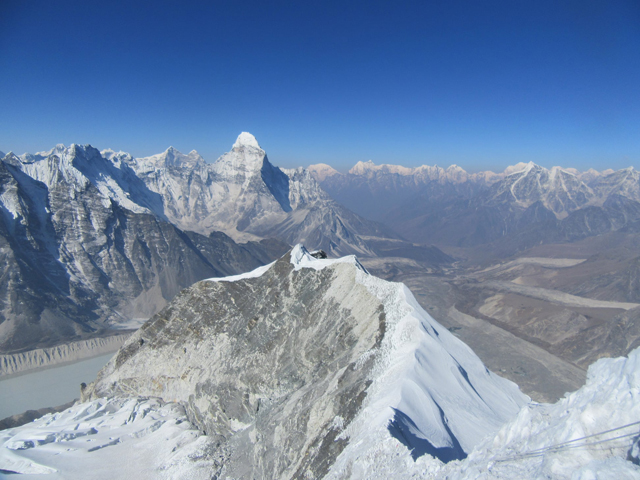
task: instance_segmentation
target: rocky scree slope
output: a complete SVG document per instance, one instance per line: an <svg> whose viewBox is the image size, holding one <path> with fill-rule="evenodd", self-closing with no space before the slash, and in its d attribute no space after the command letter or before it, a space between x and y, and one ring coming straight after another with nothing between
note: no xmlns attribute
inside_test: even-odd
<svg viewBox="0 0 640 480"><path fill-rule="evenodd" d="M366 478L377 472L422 469L436 472L444 462L463 458L483 437L494 432L527 401L514 384L489 372L471 350L425 313L404 285L386 282L369 275L353 256L331 261L315 259L300 245L274 263L245 275L201 281L183 292L135 333L83 392L83 400L106 396L154 396L183 404L191 422L204 430L211 439L217 469L211 473L219 478Z"/></svg>
<svg viewBox="0 0 640 480"><path fill-rule="evenodd" d="M156 312L181 289L202 278L236 273L266 263L282 253L285 246L277 242L252 243L240 246L220 232L207 236L183 231L167 222L162 213L162 197L148 189L126 163L104 158L97 150L89 146L72 145L71 147L58 146L49 152L19 157L10 153L0 163L0 287L0 352L7 353L95 336L102 331L134 318L147 318Z"/></svg>

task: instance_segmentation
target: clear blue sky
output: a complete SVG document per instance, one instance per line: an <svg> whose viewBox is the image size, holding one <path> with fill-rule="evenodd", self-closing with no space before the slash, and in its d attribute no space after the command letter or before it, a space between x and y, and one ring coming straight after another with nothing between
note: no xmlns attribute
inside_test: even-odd
<svg viewBox="0 0 640 480"><path fill-rule="evenodd" d="M0 0L0 150L20 153L49 149L57 143L90 143L97 147L128 151L137 156L155 154L172 145L185 153L195 148L210 162L229 149L240 131L253 132L274 164L286 167L324 162L344 170L360 160L408 165L456 163L469 170L500 169L519 161L597 169L640 166L640 4L639 0L521 1L420 1L416 2L278 1L144 2L136 1Z"/></svg>

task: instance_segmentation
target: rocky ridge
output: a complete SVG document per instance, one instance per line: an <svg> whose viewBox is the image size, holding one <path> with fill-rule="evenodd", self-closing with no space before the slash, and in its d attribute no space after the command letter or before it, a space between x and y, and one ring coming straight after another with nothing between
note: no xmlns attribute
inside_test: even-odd
<svg viewBox="0 0 640 480"><path fill-rule="evenodd" d="M464 457L482 437L500 427L526 400L515 385L490 373L466 346L441 327L421 309L406 287L372 278L353 256L337 260L315 260L300 246L273 264L246 275L199 282L176 297L174 301L136 332L83 392L84 399L115 395L149 395L183 403L191 422L205 430L215 446L216 476L257 478L303 478L340 477L363 469L398 468L414 455L426 469L438 469L441 463ZM372 463L354 462L356 457L370 458Z"/></svg>

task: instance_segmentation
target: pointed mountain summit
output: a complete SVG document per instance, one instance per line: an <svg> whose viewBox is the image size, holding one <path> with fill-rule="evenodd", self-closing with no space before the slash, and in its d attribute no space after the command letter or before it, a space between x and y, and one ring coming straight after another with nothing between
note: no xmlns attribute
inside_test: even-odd
<svg viewBox="0 0 640 480"><path fill-rule="evenodd" d="M183 229L208 235L214 231L222 231L238 241L256 240L262 238L276 238L291 244L303 242L334 255L356 253L363 255L374 255L374 249L364 237L389 239L396 236L380 225L359 217L337 203L326 194L306 169L282 169L272 164L254 136L247 132L241 132L230 150L211 164L199 163L192 166L185 163L181 169L158 168L150 163L150 159L164 157L170 152L136 160L138 173L150 190L162 195L165 213L171 222Z"/></svg>
<svg viewBox="0 0 640 480"><path fill-rule="evenodd" d="M242 132L238 137L232 148L233 149L238 149L244 147L254 148L262 150L255 137L250 133L246 132Z"/></svg>
<svg viewBox="0 0 640 480"><path fill-rule="evenodd" d="M261 149L255 137L251 134L247 132L242 132L238 137L231 150L223 155L213 163L213 169L220 177L232 181L240 176L244 177L261 170L265 163L271 165L267 159L265 151Z"/></svg>

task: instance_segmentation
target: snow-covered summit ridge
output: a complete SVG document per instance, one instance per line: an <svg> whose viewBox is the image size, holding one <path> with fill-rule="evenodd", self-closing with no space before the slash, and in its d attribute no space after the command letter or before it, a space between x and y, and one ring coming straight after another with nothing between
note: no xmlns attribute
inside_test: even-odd
<svg viewBox="0 0 640 480"><path fill-rule="evenodd" d="M360 267L354 256L331 260L314 258L302 245L298 245L265 270L254 270L249 279L230 284L223 282L199 282L173 299L169 317L155 317L132 336L84 394L86 398L126 394L149 395L185 402L189 412L202 411L199 427L223 436L230 445L242 445L242 449L225 461L229 469L244 470L255 449L279 459L286 453L295 459L317 458L328 465L336 463L327 478L368 478L386 465L398 472L413 466L435 472L447 461L464 458L481 439L512 418L528 400L514 384L489 372L473 352L426 313L404 285L375 278ZM255 478L291 478L299 466L280 476L279 465L263 467L254 463ZM233 377L238 381L228 385L229 397L212 397L221 381ZM327 452L310 446L335 442L337 436L343 450ZM305 434L291 443L292 428ZM309 470L309 478L322 478L325 474ZM265 443L248 442L245 438L263 438ZM296 374L284 373L294 363ZM372 469L361 459L374 459ZM187 326L201 325L196 333ZM247 361L253 366L247 375Z"/></svg>
<svg viewBox="0 0 640 480"><path fill-rule="evenodd" d="M275 262L272 262L268 264L258 267L251 271L236 275L229 276L223 277L218 277L210 278L203 281L224 282L233 282L246 279L262 277L261 276L265 273L273 266Z"/></svg>
<svg viewBox="0 0 640 480"><path fill-rule="evenodd" d="M164 215L160 197L148 189L130 166L131 156L122 152L107 151L106 156L91 145L80 145L75 143L66 148L62 143L48 151L34 154L25 154L9 159L12 166L33 179L46 185L49 190L64 189L75 192L72 197L85 192L91 184L99 191L103 206L108 208L115 203L135 213L151 213L164 220Z"/></svg>
<svg viewBox="0 0 640 480"><path fill-rule="evenodd" d="M241 132L236 141L233 145L231 149L237 149L243 147L249 147L258 149L262 150L255 137L251 133L247 132Z"/></svg>
<svg viewBox="0 0 640 480"><path fill-rule="evenodd" d="M329 266L342 263L345 264L352 264L358 269L368 274L366 269L357 259L355 255L350 255L339 258L331 259L318 259L312 256L308 250L301 244L297 244L290 252L290 262L296 271L305 268L310 268L316 270L321 270ZM273 266L275 262L262 266L248 272L232 276L211 278L205 281L224 282L233 282L241 280L260 277L265 273Z"/></svg>
<svg viewBox="0 0 640 480"><path fill-rule="evenodd" d="M360 263L355 255L350 255L333 259L320 259L313 257L307 249L301 244L297 244L290 253L291 259L290 261L296 271L305 268L311 268L315 270L321 270L329 266L341 263L352 264L358 269L368 274L368 273L364 266Z"/></svg>

